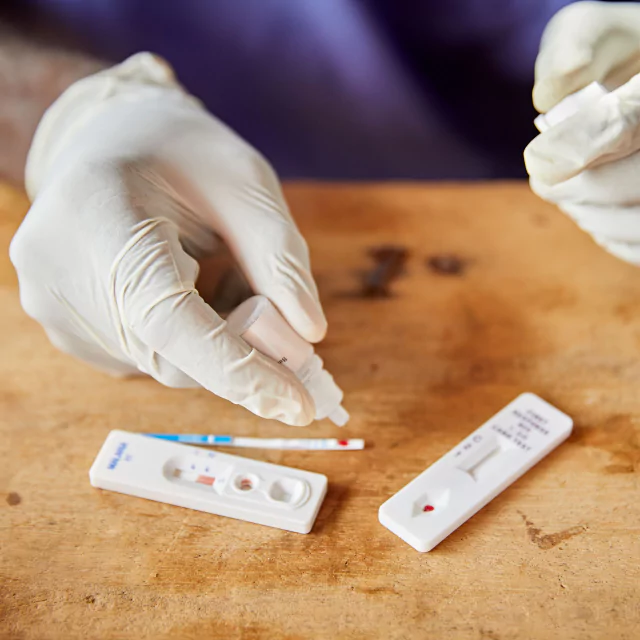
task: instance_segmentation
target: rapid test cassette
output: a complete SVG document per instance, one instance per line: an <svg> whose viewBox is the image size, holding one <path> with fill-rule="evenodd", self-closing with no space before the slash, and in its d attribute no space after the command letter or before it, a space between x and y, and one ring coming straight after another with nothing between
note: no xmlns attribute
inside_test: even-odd
<svg viewBox="0 0 640 640"><path fill-rule="evenodd" d="M565 440L571 433L573 424L572 419L534 394L526 392L517 398L382 505L379 510L379 519L382 524L418 551L430 551L445 538Z"/></svg>
<svg viewBox="0 0 640 640"><path fill-rule="evenodd" d="M174 505L300 533L310 532L326 493L328 480L324 475L206 450L119 430L110 432L89 472L91 484L96 487Z"/></svg>

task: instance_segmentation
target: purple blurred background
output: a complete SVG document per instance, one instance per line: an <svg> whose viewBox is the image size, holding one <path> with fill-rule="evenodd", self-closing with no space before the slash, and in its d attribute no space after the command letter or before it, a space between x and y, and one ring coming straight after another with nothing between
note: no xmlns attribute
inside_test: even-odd
<svg viewBox="0 0 640 640"><path fill-rule="evenodd" d="M568 0L180 0L10 0L4 11L23 28L31 29L106 61L119 61L138 50L151 50L170 60L182 82L216 114L263 152L285 178L374 179L403 178L438 179L475 179L525 177L521 151L535 134L531 101L534 62L544 25Z"/></svg>

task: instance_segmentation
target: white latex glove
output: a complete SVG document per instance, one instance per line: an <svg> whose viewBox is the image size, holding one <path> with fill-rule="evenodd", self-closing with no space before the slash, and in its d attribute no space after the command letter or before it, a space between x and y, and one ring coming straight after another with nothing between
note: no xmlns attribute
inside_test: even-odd
<svg viewBox="0 0 640 640"><path fill-rule="evenodd" d="M535 138L525 150L525 161L532 189L542 198L555 203L612 254L636 264L640 264L640 122L640 75L635 75L621 86ZM541 111L546 111L567 95L596 80L611 88L639 67L640 55L640 6L628 3L616 4L582 2L566 7L553 18L544 33L536 66L535 105Z"/></svg>
<svg viewBox="0 0 640 640"><path fill-rule="evenodd" d="M27 313L41 323L55 346L103 370L122 376L143 371L169 387L201 386L266 418L275 418L292 425L307 425L314 417L313 401L298 380L284 367L261 355L226 329L226 324L194 289L199 267L196 259L212 254L223 238L256 292L268 297L300 335L312 343L323 338L327 326L310 270L307 246L291 218L274 171L255 150L207 112L179 86L166 62L143 52L113 68L77 82L48 110L36 133L27 164L27 186L33 205L12 242L10 255L19 277L21 300Z"/></svg>
<svg viewBox="0 0 640 640"><path fill-rule="evenodd" d="M567 96L595 81L613 89L623 84L640 71L640 7L637 3L577 2L567 6L554 15L546 27L542 37L538 56L535 65L535 83L533 91L533 102L538 112L545 113Z"/></svg>

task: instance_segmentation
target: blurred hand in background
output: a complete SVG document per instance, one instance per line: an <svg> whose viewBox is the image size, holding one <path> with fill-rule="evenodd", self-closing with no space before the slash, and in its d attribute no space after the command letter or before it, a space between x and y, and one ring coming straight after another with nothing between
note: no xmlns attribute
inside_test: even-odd
<svg viewBox="0 0 640 640"><path fill-rule="evenodd" d="M532 188L541 197L556 204L606 249L622 259L640 265L640 74L640 5L630 3L578 2L564 9L553 18L544 32L536 65L536 79L533 93L534 103L540 111L548 111L564 98L592 82L601 83L612 91L539 136L526 148L525 158Z"/></svg>

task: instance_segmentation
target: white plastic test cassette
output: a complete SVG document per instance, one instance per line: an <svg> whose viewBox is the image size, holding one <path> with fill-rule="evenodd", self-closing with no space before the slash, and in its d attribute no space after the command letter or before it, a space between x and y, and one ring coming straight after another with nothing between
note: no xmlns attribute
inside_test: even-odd
<svg viewBox="0 0 640 640"><path fill-rule="evenodd" d="M423 552L429 551L571 435L573 422L571 418L532 393L524 393L517 398L382 505L379 510L379 519L382 524L417 550Z"/></svg>
<svg viewBox="0 0 640 640"><path fill-rule="evenodd" d="M90 470L90 483L96 487L174 505L306 534L311 530L327 490L327 477L319 474L170 442L114 429L107 438Z"/></svg>

